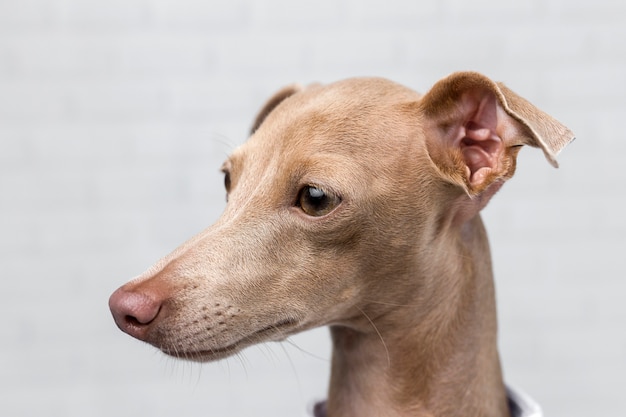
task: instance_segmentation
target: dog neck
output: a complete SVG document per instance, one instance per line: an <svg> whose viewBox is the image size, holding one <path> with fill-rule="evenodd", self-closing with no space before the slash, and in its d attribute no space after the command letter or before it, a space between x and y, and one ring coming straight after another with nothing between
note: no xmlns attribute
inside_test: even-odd
<svg viewBox="0 0 626 417"><path fill-rule="evenodd" d="M421 303L402 305L370 321L369 331L343 326L331 326L333 349L331 377L328 402L316 412L327 417L372 416L461 416L476 415L497 417L508 416L505 388L503 383L497 349L495 299L487 237L480 218L476 216L453 236L446 236L457 241L456 245L447 244L446 262L441 262L443 270L431 270L428 279L432 282L446 282L445 288L441 288L429 295L431 299L429 311L425 312ZM459 251L455 254L449 250L455 247Z"/></svg>

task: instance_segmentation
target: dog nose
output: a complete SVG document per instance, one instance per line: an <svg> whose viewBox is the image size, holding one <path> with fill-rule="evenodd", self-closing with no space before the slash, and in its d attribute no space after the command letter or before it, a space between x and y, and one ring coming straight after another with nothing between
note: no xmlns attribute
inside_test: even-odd
<svg viewBox="0 0 626 417"><path fill-rule="evenodd" d="M151 323L155 320L161 308L161 304L159 300L153 298L149 295L144 293L131 291L121 287L111 295L109 302L109 306L114 319L117 325L121 330L138 339L145 340Z"/></svg>

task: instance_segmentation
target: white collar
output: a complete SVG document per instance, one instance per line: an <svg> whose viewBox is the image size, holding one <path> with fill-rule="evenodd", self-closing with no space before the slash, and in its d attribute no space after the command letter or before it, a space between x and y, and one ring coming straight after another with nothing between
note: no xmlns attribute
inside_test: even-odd
<svg viewBox="0 0 626 417"><path fill-rule="evenodd" d="M524 392L510 386L507 386L507 394L509 406L511 413L511 417L542 417L543 415L541 408L533 399Z"/></svg>

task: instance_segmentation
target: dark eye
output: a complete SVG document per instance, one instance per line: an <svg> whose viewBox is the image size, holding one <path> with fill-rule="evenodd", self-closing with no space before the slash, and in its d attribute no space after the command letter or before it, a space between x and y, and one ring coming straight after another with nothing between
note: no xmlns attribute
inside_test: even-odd
<svg viewBox="0 0 626 417"><path fill-rule="evenodd" d="M230 173L226 171L225 173L224 171L224 185L227 192L229 192L231 187L231 182Z"/></svg>
<svg viewBox="0 0 626 417"><path fill-rule="evenodd" d="M226 200L228 203L228 196L230 192L231 186L231 179L229 171L225 170L223 170L224 178L224 185L226 192Z"/></svg>
<svg viewBox="0 0 626 417"><path fill-rule="evenodd" d="M340 204L341 200L339 197L334 194L313 186L305 186L300 192L298 196L297 206L301 208L303 212L310 216L318 217L323 216L331 212Z"/></svg>

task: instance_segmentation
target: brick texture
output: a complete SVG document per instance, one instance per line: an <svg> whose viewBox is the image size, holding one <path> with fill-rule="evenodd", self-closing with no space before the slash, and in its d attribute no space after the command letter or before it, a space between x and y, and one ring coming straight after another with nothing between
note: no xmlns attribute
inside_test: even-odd
<svg viewBox="0 0 626 417"><path fill-rule="evenodd" d="M499 300L501 353L507 380L533 394L549 415L622 417L619 401L626 382L626 279L626 228L622 125L626 112L626 2L613 0L444 1L268 0L0 0L0 314L4 317L0 348L0 416L304 416L313 400L325 397L330 351L326 330L320 329L292 338L291 342L254 347L237 357L205 367L172 361L117 331L110 317L106 299L114 289L216 219L225 205L219 168L224 157L244 139L256 110L273 91L288 83L328 82L348 76L373 75L390 78L422 91L444 75L457 70L477 70L502 81L571 127L579 138L560 156L561 168L554 171L536 150L523 150L516 175L485 210L484 217L490 234Z"/></svg>

